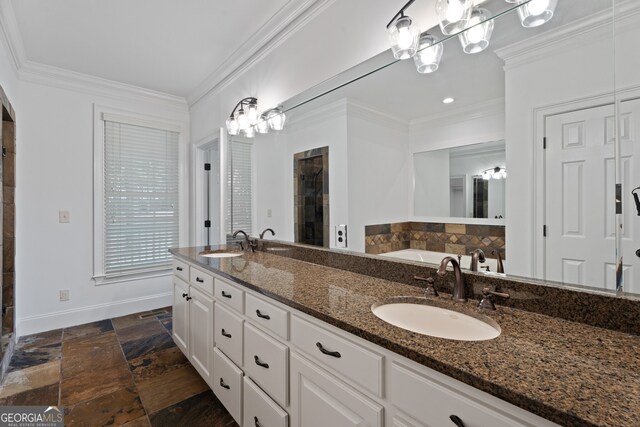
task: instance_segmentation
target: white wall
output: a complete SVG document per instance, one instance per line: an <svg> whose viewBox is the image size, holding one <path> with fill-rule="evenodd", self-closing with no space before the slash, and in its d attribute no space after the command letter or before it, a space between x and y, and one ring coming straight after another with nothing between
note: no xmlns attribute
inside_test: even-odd
<svg viewBox="0 0 640 427"><path fill-rule="evenodd" d="M0 85L3 89L12 105L14 110L18 111L18 76L15 68L13 64L13 60L11 56L9 46L2 31L2 27L0 25Z"/></svg>
<svg viewBox="0 0 640 427"><path fill-rule="evenodd" d="M17 335L22 335L101 319L171 304L171 277L165 277L97 286L92 282L93 266L93 103L147 115L184 121L188 129L188 112L185 103L154 102L145 97L114 92L103 95L93 94L90 89L75 90L59 87L54 80L41 83L20 81L20 109L17 122L17 181L16 204L17 238L16 269ZM58 210L70 210L70 224L58 224ZM70 289L70 301L60 303L58 292L62 289ZM188 212L181 212L187 218Z"/></svg>
<svg viewBox="0 0 640 427"><path fill-rule="evenodd" d="M450 187L449 183L451 174L450 169L450 165L449 150L444 149L430 152L415 153L413 160L414 192L415 207L412 213L418 216L446 217L450 215Z"/></svg>

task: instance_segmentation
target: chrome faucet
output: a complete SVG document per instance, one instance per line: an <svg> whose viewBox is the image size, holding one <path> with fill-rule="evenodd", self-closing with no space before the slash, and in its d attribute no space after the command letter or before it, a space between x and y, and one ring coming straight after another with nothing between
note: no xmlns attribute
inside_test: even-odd
<svg viewBox="0 0 640 427"><path fill-rule="evenodd" d="M478 263L484 263L486 259L485 260L485 255L483 251L480 249L476 249L470 253L471 256L470 271L477 272L478 270Z"/></svg>
<svg viewBox="0 0 640 427"><path fill-rule="evenodd" d="M496 255L497 261L497 272L500 273L504 273L504 269L503 260L500 251L494 249L492 252L493 255Z"/></svg>
<svg viewBox="0 0 640 427"><path fill-rule="evenodd" d="M448 256L443 258L437 271L437 275L444 276L446 273L446 268L449 261L453 267L455 278L452 298L456 301L462 302L466 301L464 285L462 274L459 263L452 256Z"/></svg>
<svg viewBox="0 0 640 427"><path fill-rule="evenodd" d="M275 236L275 232L271 228L267 228L259 234L259 238L262 239L263 239L266 232L269 232L273 235L271 236Z"/></svg>
<svg viewBox="0 0 640 427"><path fill-rule="evenodd" d="M252 252L255 252L255 243L247 234L247 233L242 230L236 230L238 231L234 232L232 236L234 239L237 238L238 234L243 234L247 247L246 249L245 248L241 240L239 243L241 250L244 250L243 251L250 248Z"/></svg>

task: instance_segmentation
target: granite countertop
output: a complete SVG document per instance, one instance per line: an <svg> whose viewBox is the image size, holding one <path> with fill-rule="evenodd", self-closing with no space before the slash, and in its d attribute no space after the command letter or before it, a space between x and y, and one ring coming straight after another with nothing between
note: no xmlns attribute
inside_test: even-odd
<svg viewBox="0 0 640 427"><path fill-rule="evenodd" d="M232 258L209 258L198 256L205 248L182 248L170 250L173 254L312 316L543 417L564 426L591 426L640 427L640 336L600 328L516 309L499 306L495 312L482 312L497 322L502 330L501 335L493 340L477 342L455 341L417 334L391 325L374 316L371 310L372 304L385 302L400 296L423 297L422 288L310 263L259 251ZM442 294L436 298L438 305L471 314L477 313L476 302L455 303Z"/></svg>

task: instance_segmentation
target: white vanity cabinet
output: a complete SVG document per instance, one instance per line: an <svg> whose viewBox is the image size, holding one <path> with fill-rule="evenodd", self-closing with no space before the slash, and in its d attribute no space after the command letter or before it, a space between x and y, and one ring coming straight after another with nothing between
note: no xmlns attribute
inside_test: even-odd
<svg viewBox="0 0 640 427"><path fill-rule="evenodd" d="M175 343L187 357L194 367L211 387L213 383L214 313L214 300L212 294L207 294L203 289L207 289L206 282L207 278L212 281L212 277L198 270L188 284L183 280L185 276L190 279L189 272L190 266L182 265L180 270L174 275L173 282L174 293L173 300L173 315L172 336ZM203 282L194 280L197 278ZM197 287L193 282L198 283Z"/></svg>
<svg viewBox="0 0 640 427"><path fill-rule="evenodd" d="M559 427L551 422L463 383L251 290L209 273L210 281L195 266L187 265L192 273L188 285L177 273L174 279L173 337L178 346L185 352L238 423L246 427L354 427L456 427L450 416L458 417L465 427ZM212 289L213 298L207 295L203 288ZM185 303L184 292L193 298ZM211 362L205 356L211 354Z"/></svg>

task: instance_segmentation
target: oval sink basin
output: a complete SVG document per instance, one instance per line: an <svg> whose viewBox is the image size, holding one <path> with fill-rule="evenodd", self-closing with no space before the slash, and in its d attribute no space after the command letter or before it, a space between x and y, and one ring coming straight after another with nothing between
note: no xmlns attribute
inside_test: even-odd
<svg viewBox="0 0 640 427"><path fill-rule="evenodd" d="M388 323L407 330L425 335L441 338L464 341L478 341L494 339L500 335L501 329L499 325L488 317L484 320L454 311L429 305L410 303L391 303L371 306L374 315Z"/></svg>
<svg viewBox="0 0 640 427"><path fill-rule="evenodd" d="M224 258L241 256L244 253L240 251L230 251L220 250L222 251L217 251L205 252L198 254L201 256L211 258Z"/></svg>

